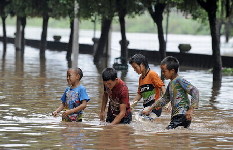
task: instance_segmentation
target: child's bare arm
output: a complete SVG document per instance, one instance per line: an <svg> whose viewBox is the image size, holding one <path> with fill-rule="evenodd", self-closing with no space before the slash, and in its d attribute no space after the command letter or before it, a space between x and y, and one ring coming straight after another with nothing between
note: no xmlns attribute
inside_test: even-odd
<svg viewBox="0 0 233 150"><path fill-rule="evenodd" d="M120 104L120 112L111 123L110 125L114 125L120 123L121 119L125 116L126 110L126 104Z"/></svg>
<svg viewBox="0 0 233 150"><path fill-rule="evenodd" d="M165 86L162 86L161 89L161 95L164 95L166 91Z"/></svg>
<svg viewBox="0 0 233 150"><path fill-rule="evenodd" d="M57 116L60 111L64 109L65 105L66 104L62 102L58 108L53 112L52 113L53 116Z"/></svg>
<svg viewBox="0 0 233 150"><path fill-rule="evenodd" d="M86 100L82 100L81 103L82 104L77 107L69 110L68 110L63 113L63 115L67 115L80 111L85 109L87 105L87 101Z"/></svg>
<svg viewBox="0 0 233 150"><path fill-rule="evenodd" d="M100 115L100 119L102 122L105 118L105 111L108 99L108 97L107 93L104 93L102 97L102 102Z"/></svg>
<svg viewBox="0 0 233 150"><path fill-rule="evenodd" d="M140 100L142 97L141 95L137 93L138 94L134 97L133 102L130 106L132 108L134 108Z"/></svg>

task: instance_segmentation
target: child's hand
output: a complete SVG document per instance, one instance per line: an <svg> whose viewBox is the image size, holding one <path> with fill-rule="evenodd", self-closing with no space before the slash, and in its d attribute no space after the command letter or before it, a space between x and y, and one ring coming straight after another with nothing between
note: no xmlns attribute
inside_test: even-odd
<svg viewBox="0 0 233 150"><path fill-rule="evenodd" d="M190 108L186 113L186 119L188 120L192 120L193 111L194 110Z"/></svg>
<svg viewBox="0 0 233 150"><path fill-rule="evenodd" d="M142 110L142 114L147 115L149 115L152 110L152 108L150 107L146 107Z"/></svg>
<svg viewBox="0 0 233 150"><path fill-rule="evenodd" d="M52 115L55 117L59 114L57 113L59 112L55 111L51 113L53 114Z"/></svg>
<svg viewBox="0 0 233 150"><path fill-rule="evenodd" d="M69 115L75 112L74 111L73 109L69 109L71 110L66 110L62 115L68 116Z"/></svg>
<svg viewBox="0 0 233 150"><path fill-rule="evenodd" d="M101 112L99 116L100 117L100 121L104 121L105 117L105 112Z"/></svg>
<svg viewBox="0 0 233 150"><path fill-rule="evenodd" d="M131 110L132 109L137 105L138 101L134 101L130 106Z"/></svg>
<svg viewBox="0 0 233 150"><path fill-rule="evenodd" d="M171 112L172 108L171 106L171 102L170 102L164 106L164 108L167 112Z"/></svg>

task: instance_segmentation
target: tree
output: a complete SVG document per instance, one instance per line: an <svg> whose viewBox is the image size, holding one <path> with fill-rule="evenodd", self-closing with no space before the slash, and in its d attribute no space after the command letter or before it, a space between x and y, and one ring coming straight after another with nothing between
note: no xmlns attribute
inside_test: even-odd
<svg viewBox="0 0 233 150"><path fill-rule="evenodd" d="M49 15L50 16L53 18L57 19L69 17L70 21L70 32L69 41L67 47L67 52L66 57L67 61L71 61L72 47L73 30L74 20L74 0L51 0L48 2L50 10Z"/></svg>
<svg viewBox="0 0 233 150"><path fill-rule="evenodd" d="M105 55L104 57L104 49L105 49L108 38L108 35L112 21L116 11L115 8L115 1L113 0L99 0L94 2L91 0L79 0L80 11L79 9L80 14L83 18L87 18L89 19L95 16L99 16L97 17L100 18L101 22L101 34L100 38L98 42L97 48L94 54L94 60L93 60L96 65L101 65L101 58L106 57Z"/></svg>
<svg viewBox="0 0 233 150"><path fill-rule="evenodd" d="M11 0L11 2L8 6L7 4L7 12L11 14L11 16L17 16L17 26L18 24L16 35L16 39L20 39L20 41L17 41L18 45L16 45L16 50L18 50L22 51L22 56L24 53L24 47L25 43L24 32L26 25L26 17L32 14L34 8L32 7L32 3L34 3L30 0L24 0L26 1L17 0Z"/></svg>
<svg viewBox="0 0 233 150"><path fill-rule="evenodd" d="M166 42L164 37L163 24L162 25L163 19L163 14L165 9L167 5L167 2L163 0L149 0L145 1L142 1L145 6L148 10L148 11L152 18L154 22L155 24L156 22L158 34L159 46L160 60L161 60L166 57Z"/></svg>
<svg viewBox="0 0 233 150"><path fill-rule="evenodd" d="M33 4L32 4L33 6L31 7L35 8L35 9L32 15L38 17L42 17L43 19L42 25L42 29L40 45L40 58L44 58L45 56L45 52L47 45L47 33L49 17L49 13L51 9L50 10L49 4L48 4L50 0L43 0L37 1L39 0L33 0Z"/></svg>
<svg viewBox="0 0 233 150"><path fill-rule="evenodd" d="M207 12L209 23L212 41L212 47L213 65L213 81L221 81L222 79L222 71L221 73L222 67L222 62L220 50L220 25L217 18L217 12L222 10L218 9L223 7L222 11L226 12L227 15L229 11L226 7L225 9L222 2L227 2L227 4L225 6L228 6L230 2L229 0L224 1L218 0L205 0L207 1L201 0L197 0L198 4ZM221 12L220 14L221 16L219 17L223 17Z"/></svg>
<svg viewBox="0 0 233 150"><path fill-rule="evenodd" d="M116 0L116 11L118 15L120 25L121 35L121 39L120 43L121 47L121 52L122 64L127 64L128 54L128 46L129 42L126 37L125 19L126 15L129 15L130 17L134 17L135 13L136 15L140 15L144 10L142 4L137 0Z"/></svg>
<svg viewBox="0 0 233 150"><path fill-rule="evenodd" d="M3 29L3 57L5 57L6 53L6 46L7 42L6 31L6 23L5 21L7 17L7 15L5 11L5 7L11 2L8 0L0 0L0 13L2 21Z"/></svg>
<svg viewBox="0 0 233 150"><path fill-rule="evenodd" d="M127 9L128 1L126 0L116 0L116 9L118 13L119 20L121 33L121 39L120 43L121 47L121 52L122 64L127 64L127 61L126 61L128 57L128 42L126 36L125 21L125 17L127 13Z"/></svg>
<svg viewBox="0 0 233 150"><path fill-rule="evenodd" d="M178 5L179 3L178 7L179 9L188 13L192 14L193 18L195 19L199 19L203 21L208 20L212 42L212 47L213 67L213 83L216 82L221 82L222 78L222 71L221 73L222 67L222 62L220 50L220 33L222 21L228 19L232 11L232 5L233 2L229 0L195 0L197 1L189 0L173 0L176 1Z"/></svg>
<svg viewBox="0 0 233 150"><path fill-rule="evenodd" d="M226 0L224 4L226 9L226 20L224 21L225 29L225 35L226 43L230 42L229 41L229 38L231 34L231 29L233 26L233 21L232 23L233 17L233 1L227 0Z"/></svg>

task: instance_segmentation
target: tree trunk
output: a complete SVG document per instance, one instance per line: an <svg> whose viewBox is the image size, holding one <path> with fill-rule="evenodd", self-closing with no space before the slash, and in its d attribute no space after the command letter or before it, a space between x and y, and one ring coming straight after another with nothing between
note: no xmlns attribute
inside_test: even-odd
<svg viewBox="0 0 233 150"><path fill-rule="evenodd" d="M231 26L230 21L228 18L225 24L225 42L228 43L229 42L229 38L231 34Z"/></svg>
<svg viewBox="0 0 233 150"><path fill-rule="evenodd" d="M22 17L20 18L21 22L22 29L21 40L21 46L22 56L24 54L25 42L25 31L26 21L26 17Z"/></svg>
<svg viewBox="0 0 233 150"><path fill-rule="evenodd" d="M113 18L109 19L104 18L102 21L101 34L97 48L97 49L94 55L94 63L97 65L101 64L100 63L101 58L103 57L104 49L106 45L108 39L108 35L110 28L112 20L112 19Z"/></svg>
<svg viewBox="0 0 233 150"><path fill-rule="evenodd" d="M70 20L70 32L69 41L67 46L67 50L66 59L68 62L71 61L72 47L73 32L74 31L73 26L74 22L71 18Z"/></svg>
<svg viewBox="0 0 233 150"><path fill-rule="evenodd" d="M3 28L3 59L5 57L6 53L7 37L6 36L6 24L5 19L6 21L6 16L1 16L2 20Z"/></svg>
<svg viewBox="0 0 233 150"><path fill-rule="evenodd" d="M162 20L161 20L156 23L157 25L158 32L159 46L160 60L163 60L166 56L166 42L164 38L164 33L162 24Z"/></svg>
<svg viewBox="0 0 233 150"><path fill-rule="evenodd" d="M21 27L21 21L20 17L17 16L16 25L16 30L15 41L15 45L16 51L20 51L22 49L21 45L21 41L22 35L21 37L22 32Z"/></svg>
<svg viewBox="0 0 233 150"><path fill-rule="evenodd" d="M128 54L128 42L126 37L125 24L125 15L120 15L119 18L121 33L121 39L120 43L121 47L121 52L122 64L127 64Z"/></svg>
<svg viewBox="0 0 233 150"><path fill-rule="evenodd" d="M218 25L216 19L216 12L208 12L208 16L209 20L210 29L212 41L212 49L213 65L213 81L221 81L222 79L222 71L221 73L222 67L222 61L220 51L220 33L218 29Z"/></svg>
<svg viewBox="0 0 233 150"><path fill-rule="evenodd" d="M167 4L162 3L158 3L154 5L154 9L153 10L152 5L148 7L148 10L154 22L156 23L158 32L159 47L160 59L161 60L165 58L166 56L166 42L164 38L164 34L162 22L163 22L163 13L165 9L166 5Z"/></svg>
<svg viewBox="0 0 233 150"><path fill-rule="evenodd" d="M40 50L40 57L43 58L45 57L45 52L47 45L47 33L48 25L49 17L48 15L44 15L43 18L42 31L41 35Z"/></svg>
<svg viewBox="0 0 233 150"><path fill-rule="evenodd" d="M200 5L208 14L209 23L211 35L212 41L212 48L213 66L213 82L221 82L222 78L222 71L221 73L222 67L222 61L220 51L220 33L216 17L217 7L217 1L209 0L206 1L202 0L197 0L197 1Z"/></svg>
<svg viewBox="0 0 233 150"><path fill-rule="evenodd" d="M121 47L121 55L122 61L121 59L122 63L121 61L122 64L127 64L128 54L128 42L126 37L125 22L125 17L127 13L127 9L126 8L127 4L127 0L117 0L116 3L119 19L121 34L121 39L120 43Z"/></svg>

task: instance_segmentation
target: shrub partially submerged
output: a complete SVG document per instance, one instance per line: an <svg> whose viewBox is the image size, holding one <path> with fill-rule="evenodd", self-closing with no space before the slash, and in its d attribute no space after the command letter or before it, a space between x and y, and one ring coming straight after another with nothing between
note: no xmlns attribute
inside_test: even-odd
<svg viewBox="0 0 233 150"><path fill-rule="evenodd" d="M233 76L233 68L222 68L222 72L224 76L225 75ZM212 73L213 71L213 69L211 69L208 71Z"/></svg>
<svg viewBox="0 0 233 150"><path fill-rule="evenodd" d="M233 68L223 68L222 71L223 75L233 75Z"/></svg>

